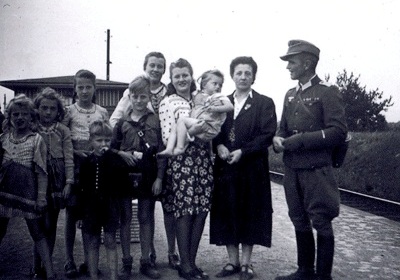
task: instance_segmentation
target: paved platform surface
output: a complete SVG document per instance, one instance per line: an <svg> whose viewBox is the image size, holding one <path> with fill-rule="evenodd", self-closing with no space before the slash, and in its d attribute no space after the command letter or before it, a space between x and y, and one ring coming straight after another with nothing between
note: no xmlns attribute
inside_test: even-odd
<svg viewBox="0 0 400 280"><path fill-rule="evenodd" d="M400 279L400 223L399 223L342 205L340 216L334 222L334 228L336 235L336 251L333 272L334 279ZM267 248L259 246L254 247L253 261L254 269L256 274L254 279L270 280L279 275L290 273L296 269L296 248L294 231L287 214L287 209L282 185L272 184L274 215L272 248ZM11 219L7 234L0 246L0 279L29 279L28 274L31 264L32 242L23 219ZM227 261L227 255L224 247L219 247L209 244L209 230L207 221L198 255L198 265L210 275L210 279L218 279L213 277ZM161 205L157 202L156 213L156 233L155 240L158 258L157 262L163 279L180 279L175 271L168 268L167 261L166 240L163 226ZM64 279L63 268L64 261L63 240L63 232L64 212L62 212L60 218L57 241L53 260L58 279ZM139 273L140 247L138 243L132 243L131 248L134 258L134 272L131 279L148 279ZM82 244L79 231L75 249L77 265L82 262ZM102 245L100 267L103 272L103 279L107 279L104 248ZM225 279L238 279L238 276L232 276ZM86 279L84 276L77 279Z"/></svg>

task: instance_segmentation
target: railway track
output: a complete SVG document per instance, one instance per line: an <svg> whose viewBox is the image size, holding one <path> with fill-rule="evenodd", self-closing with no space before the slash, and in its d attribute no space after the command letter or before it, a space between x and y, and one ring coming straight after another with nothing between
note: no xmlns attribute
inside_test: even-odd
<svg viewBox="0 0 400 280"><path fill-rule="evenodd" d="M397 222L400 222L400 203L398 202L380 198L349 190L343 188L339 188L340 192L341 200L341 204L355 208L364 211L368 212L372 214L384 217ZM283 180L284 174L279 172L274 171L270 171L271 180L276 182L282 184Z"/></svg>

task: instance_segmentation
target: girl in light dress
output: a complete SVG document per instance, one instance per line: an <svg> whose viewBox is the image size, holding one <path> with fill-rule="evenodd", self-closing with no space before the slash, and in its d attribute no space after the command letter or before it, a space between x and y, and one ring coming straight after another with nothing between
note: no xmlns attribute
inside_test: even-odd
<svg viewBox="0 0 400 280"><path fill-rule="evenodd" d="M14 217L21 217L25 219L31 236L44 265L48 279L55 279L49 248L45 234L45 230L42 217L46 210L47 202L46 198L47 186L47 175L46 160L47 150L46 145L42 137L35 131L37 120L33 102L24 95L21 95L11 100L7 108L7 118L5 122L5 132L0 137L1 150L0 189L0 244L6 233L9 220Z"/></svg>

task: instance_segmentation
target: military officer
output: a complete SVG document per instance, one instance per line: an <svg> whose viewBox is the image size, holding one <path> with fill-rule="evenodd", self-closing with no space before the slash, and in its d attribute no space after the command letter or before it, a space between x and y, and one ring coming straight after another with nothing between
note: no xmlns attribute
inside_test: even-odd
<svg viewBox="0 0 400 280"><path fill-rule="evenodd" d="M333 174L332 163L332 153L333 147L343 142L346 137L347 130L343 100L338 88L323 81L316 75L316 67L318 63L320 51L315 45L303 40L291 40L286 55L280 57L286 62L292 80L298 80L298 85L287 92L284 101L284 106L278 131L273 140L274 150L278 152L283 152L283 159L285 166L284 188L289 211L289 216L294 226L296 235L298 267L297 271L287 276L280 276L275 279L332 279L331 275L334 252L334 234L331 221L339 215L339 191ZM312 228L317 231L317 250L316 273L314 268L315 256L315 243Z"/></svg>

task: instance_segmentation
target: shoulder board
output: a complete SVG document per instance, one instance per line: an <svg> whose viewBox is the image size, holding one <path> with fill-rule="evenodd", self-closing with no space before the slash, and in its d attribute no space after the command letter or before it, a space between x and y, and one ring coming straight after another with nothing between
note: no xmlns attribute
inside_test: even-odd
<svg viewBox="0 0 400 280"><path fill-rule="evenodd" d="M326 81L321 80L319 83L319 84L327 87L331 87L332 85L332 84Z"/></svg>

